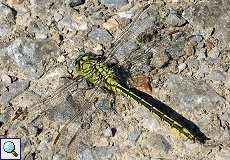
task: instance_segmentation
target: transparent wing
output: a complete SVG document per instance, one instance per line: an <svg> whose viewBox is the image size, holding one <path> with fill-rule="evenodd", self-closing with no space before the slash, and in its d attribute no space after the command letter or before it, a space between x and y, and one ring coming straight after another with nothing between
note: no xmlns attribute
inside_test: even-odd
<svg viewBox="0 0 230 160"><path fill-rule="evenodd" d="M84 125L87 126L88 124L88 117L90 117L94 111L93 102L95 96L93 96L95 93L94 89L88 89L83 82L78 82L82 79L80 77L74 80L69 80L67 83L56 91L50 96L43 99L38 103L30 108L28 108L28 114L25 121L21 123L19 128L23 128L27 132L26 139L31 142L31 146L36 149L27 153L28 155L35 154L41 155L47 154L47 157L51 157L51 155L56 156L60 154L66 157L69 152L68 149L68 145L74 137L75 134L78 133L77 138L82 136L84 132ZM85 85L81 87L79 84ZM15 123L19 122L15 119Z"/></svg>
<svg viewBox="0 0 230 160"><path fill-rule="evenodd" d="M118 36L118 40L115 40L114 47L106 53L106 58L105 62L109 62L111 59L116 58L114 59L119 59L119 63L120 65L124 64L124 62L130 61L130 57L134 56L136 60L139 59L143 59L143 55L144 56L143 52L147 53L150 49L151 48L155 48L158 46L159 42L163 40L168 38L168 34L164 37L161 36L161 32L163 32L162 28L163 24L157 9L149 5L146 5L146 6L139 10L134 17L133 20L129 26L124 30L120 36ZM135 53L136 55L133 54Z"/></svg>
<svg viewBox="0 0 230 160"><path fill-rule="evenodd" d="M81 76L77 77L73 80L70 80L64 85L59 88L53 93L44 98L38 102L37 102L33 105L27 108L27 112L31 114L30 117L30 118L35 117L31 115L35 115L41 114L45 112L51 108L47 107L49 104L53 104L56 99L57 102L58 98L60 100L64 95L64 97L69 94L69 92L77 90L78 84L82 79L84 77L79 77ZM39 110L38 108L39 106Z"/></svg>

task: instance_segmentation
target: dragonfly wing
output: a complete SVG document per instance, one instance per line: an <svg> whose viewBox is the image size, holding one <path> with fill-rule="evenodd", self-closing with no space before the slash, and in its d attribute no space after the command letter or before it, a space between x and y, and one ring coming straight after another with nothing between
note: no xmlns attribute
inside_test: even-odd
<svg viewBox="0 0 230 160"><path fill-rule="evenodd" d="M150 5L146 5L146 6L139 10L134 17L132 22L131 23L122 33L115 42L113 48L107 52L106 53L107 60L106 58L105 62L109 62L112 58L119 59L119 64L122 65L127 62L134 53L136 51L140 49L141 49L143 53L143 49L148 48L150 47L148 46L154 47L154 45L160 42L161 38L162 24L158 11ZM139 57L139 59L143 58L144 57Z"/></svg>
<svg viewBox="0 0 230 160"><path fill-rule="evenodd" d="M42 142L46 142L45 146L52 148L55 153L60 151L65 156L68 152L68 145L74 136L77 131L79 136L83 133L82 128L82 124L86 122L87 117L91 115L94 110L93 108L92 97L94 97L90 94L95 92L88 90L84 88L80 88L74 85L80 84L76 81L72 81L66 86L69 90L60 88L61 93L59 92L54 94L58 97L52 96L52 99L47 100L43 103L38 105L43 109L38 113L40 114L28 112L32 114L27 116L32 117L31 122L28 126L27 130L36 130L36 134L32 136L39 138ZM38 143L34 142L36 147L39 152L45 152L44 148L41 148L43 144ZM35 118L33 117L38 116Z"/></svg>
<svg viewBox="0 0 230 160"><path fill-rule="evenodd" d="M33 105L27 108L27 111L30 115L31 113L30 118L31 118L45 112L51 108L47 107L50 104L54 104L54 101L61 100L61 97L65 96L70 93L68 92L77 88L79 83L82 79L83 78L79 76L73 80L68 81L66 84L60 87L53 93L42 99L38 102L37 102Z"/></svg>

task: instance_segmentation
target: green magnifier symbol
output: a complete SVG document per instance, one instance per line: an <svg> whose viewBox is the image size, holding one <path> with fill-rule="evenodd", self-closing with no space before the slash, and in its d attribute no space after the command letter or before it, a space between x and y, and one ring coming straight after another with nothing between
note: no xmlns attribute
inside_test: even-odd
<svg viewBox="0 0 230 160"><path fill-rule="evenodd" d="M3 148L5 152L13 154L16 158L18 155L15 151L15 146L13 142L9 141L8 141L3 144Z"/></svg>

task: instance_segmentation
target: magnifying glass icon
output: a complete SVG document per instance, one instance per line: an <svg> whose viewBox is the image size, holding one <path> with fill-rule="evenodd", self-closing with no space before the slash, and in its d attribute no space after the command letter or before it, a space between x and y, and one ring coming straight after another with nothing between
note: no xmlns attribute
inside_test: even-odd
<svg viewBox="0 0 230 160"><path fill-rule="evenodd" d="M18 155L15 151L15 146L13 142L9 141L8 141L3 144L3 148L5 152L13 154L16 158Z"/></svg>

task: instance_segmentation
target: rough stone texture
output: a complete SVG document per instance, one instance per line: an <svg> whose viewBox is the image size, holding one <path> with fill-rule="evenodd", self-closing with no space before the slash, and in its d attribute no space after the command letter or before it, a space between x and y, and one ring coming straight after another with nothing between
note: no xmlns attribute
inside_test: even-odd
<svg viewBox="0 0 230 160"><path fill-rule="evenodd" d="M30 78L35 79L33 78L38 78L43 74L44 70L44 60L53 56L57 56L58 52L58 49L56 45L51 41L47 40L43 41L37 40L32 40L25 38L15 39L14 41L0 47L0 57L3 59L11 59L15 62L17 66L21 68L26 75Z"/></svg>
<svg viewBox="0 0 230 160"><path fill-rule="evenodd" d="M108 43L112 41L112 37L107 31L103 29L98 28L94 30L88 34L89 39L93 39L91 40L98 42L96 43L104 44Z"/></svg>
<svg viewBox="0 0 230 160"><path fill-rule="evenodd" d="M128 4L128 0L100 0L101 3L108 7L118 7Z"/></svg>
<svg viewBox="0 0 230 160"><path fill-rule="evenodd" d="M187 8L183 14L186 19L197 29L195 30L200 30L204 32L206 34L210 34L212 29L215 28L216 32L215 31L215 36L220 40L221 40L223 44L221 45L228 46L229 44L229 35L230 31L229 28L229 24L228 24L230 19L229 14L229 1L227 0L209 0L207 1L201 1L191 6L188 9Z"/></svg>
<svg viewBox="0 0 230 160"><path fill-rule="evenodd" d="M224 105L224 99L218 95L215 91L216 90L211 89L210 86L203 81L195 80L189 78L171 74L171 75L168 76L166 83L167 87L173 92L173 98L176 103L177 103L179 109L184 110L205 109L212 109L218 105L216 104L221 105L220 104Z"/></svg>
<svg viewBox="0 0 230 160"><path fill-rule="evenodd" d="M2 106L8 106L10 101L18 95L22 93L26 89L29 87L29 81L25 80L20 80L15 82L11 84L10 83L7 87L6 85L7 89L7 90L2 92L1 94L0 101Z"/></svg>
<svg viewBox="0 0 230 160"><path fill-rule="evenodd" d="M16 14L15 10L14 10L8 6L0 2L0 38L4 37L10 34L13 30L13 28L15 24L15 21L16 17L15 19Z"/></svg>

